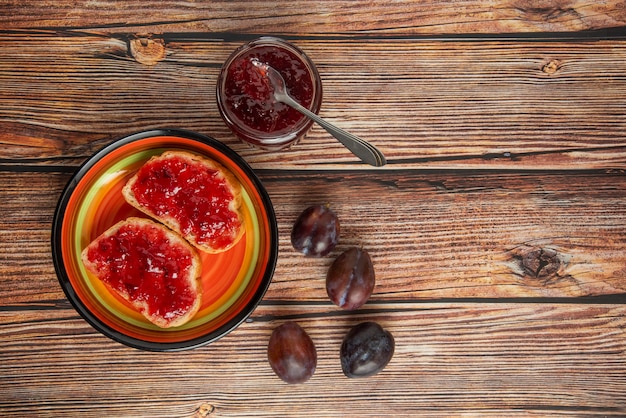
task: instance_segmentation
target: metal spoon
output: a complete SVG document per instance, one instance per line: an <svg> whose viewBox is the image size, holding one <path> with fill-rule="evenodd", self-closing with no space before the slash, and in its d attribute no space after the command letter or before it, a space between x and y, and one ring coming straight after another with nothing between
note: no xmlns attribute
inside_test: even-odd
<svg viewBox="0 0 626 418"><path fill-rule="evenodd" d="M373 166L379 167L386 164L386 159L382 152L373 145L362 139L339 128L326 121L300 104L286 92L285 81L278 71L267 64L263 63L256 59L251 59L252 62L270 82L274 90L273 94L275 99L293 108L316 122L332 135L355 155L365 162Z"/></svg>

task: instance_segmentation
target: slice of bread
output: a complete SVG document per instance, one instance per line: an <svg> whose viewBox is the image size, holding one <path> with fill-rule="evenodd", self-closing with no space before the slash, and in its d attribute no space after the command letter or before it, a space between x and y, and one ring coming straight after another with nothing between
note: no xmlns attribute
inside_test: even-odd
<svg viewBox="0 0 626 418"><path fill-rule="evenodd" d="M214 160L184 151L168 151L148 160L123 187L122 193L129 204L155 219L163 223L181 235L197 248L208 253L218 253L228 250L240 240L245 230L241 208L242 202L241 185L233 174Z"/></svg>
<svg viewBox="0 0 626 418"><path fill-rule="evenodd" d="M151 322L159 327L166 328L183 325L191 319L200 308L202 289L200 281L201 269L201 262L197 251L183 238L163 225L148 219L131 217L112 226L83 249L81 257L86 268L106 285L112 291L118 294Z"/></svg>

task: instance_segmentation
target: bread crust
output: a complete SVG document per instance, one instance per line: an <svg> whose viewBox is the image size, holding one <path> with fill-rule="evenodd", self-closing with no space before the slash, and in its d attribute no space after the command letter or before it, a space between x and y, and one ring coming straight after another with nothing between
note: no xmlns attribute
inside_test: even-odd
<svg viewBox="0 0 626 418"><path fill-rule="evenodd" d="M229 203L229 209L236 214L239 225L236 235L232 237L231 244L223 248L214 248L206 244L198 242L197 237L192 233L184 233L181 228L179 221L170 216L160 215L154 212L140 203L137 199L133 191L133 187L138 179L138 174L141 168L130 178L122 189L122 193L126 201L132 206L149 216L168 226L182 236L194 246L201 251L214 254L226 251L234 246L243 237L245 230L245 226L241 210L242 202L242 197L241 184L232 173L216 161L203 156L184 151L167 151L160 155L151 157L142 168L157 160L171 158L178 158L186 160L190 164L199 164L209 169L213 169L218 171L220 177L224 180L234 198Z"/></svg>
<svg viewBox="0 0 626 418"><path fill-rule="evenodd" d="M89 272L93 274L106 285L109 290L120 295L125 300L129 303L152 323L162 328L167 328L180 326L188 322L198 311L201 305L202 287L200 282L201 274L201 261L196 249L178 234L165 226L148 219L135 217L131 217L117 223L108 229L94 240L86 247L82 250L81 257L82 261ZM97 247L102 240L117 234L120 229L127 225L132 225L143 228L157 228L165 234L172 246L178 245L182 246L189 251L191 257L192 263L187 275L180 279L185 281L195 297L191 306L187 311L182 314L178 314L172 318L168 318L154 314L150 315L148 311L148 304L144 301L131 300L129 293L120 289L115 289L102 279L107 270L100 267L89 259L88 254L91 249Z"/></svg>

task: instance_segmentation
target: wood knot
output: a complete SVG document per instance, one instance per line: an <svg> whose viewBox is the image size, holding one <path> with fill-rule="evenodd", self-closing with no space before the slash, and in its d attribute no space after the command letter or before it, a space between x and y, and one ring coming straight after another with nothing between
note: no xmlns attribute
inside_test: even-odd
<svg viewBox="0 0 626 418"><path fill-rule="evenodd" d="M132 57L138 62L142 64L151 66L156 64L165 58L166 52L164 40L159 38L154 39L148 36L134 38L129 41L129 50Z"/></svg>
<svg viewBox="0 0 626 418"><path fill-rule="evenodd" d="M555 249L544 247L523 245L511 251L515 264L511 266L516 273L524 277L528 284L543 286L556 283L571 277L565 273L570 257L560 253Z"/></svg>
<svg viewBox="0 0 626 418"><path fill-rule="evenodd" d="M555 59L550 61L542 66L542 70L545 74L549 75L553 75L554 74L562 67L562 63L558 60Z"/></svg>
<svg viewBox="0 0 626 418"><path fill-rule="evenodd" d="M203 403L203 404L199 406L197 410L195 411L194 418L203 418L207 417L212 414L215 410L215 407L212 405L207 403Z"/></svg>
<svg viewBox="0 0 626 418"><path fill-rule="evenodd" d="M534 278L545 279L555 275L561 267L561 263L555 250L547 248L534 248L521 256L521 265L524 273Z"/></svg>

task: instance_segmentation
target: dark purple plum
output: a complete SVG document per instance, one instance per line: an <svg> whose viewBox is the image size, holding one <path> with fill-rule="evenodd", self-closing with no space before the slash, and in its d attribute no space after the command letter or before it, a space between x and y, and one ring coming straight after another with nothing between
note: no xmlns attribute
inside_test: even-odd
<svg viewBox="0 0 626 418"><path fill-rule="evenodd" d="M342 308L348 310L353 310L362 306L369 298L373 290L375 283L375 275L373 265L370 257L367 251L356 247L352 247L338 256L328 270L326 281L326 288L328 296L333 303Z"/></svg>
<svg viewBox="0 0 626 418"><path fill-rule="evenodd" d="M395 348L395 342L393 336L389 332L384 330L380 325L374 322L364 322L353 327L344 338L340 352L340 358L343 371L346 376L350 378L367 377L376 374L385 368L393 356Z"/></svg>
<svg viewBox="0 0 626 418"><path fill-rule="evenodd" d="M306 256L315 257L321 257L326 255L332 251L338 242L340 229L340 225L336 214L326 205L313 205L304 210L299 216L294 224L291 235L291 241L294 248L302 253Z"/></svg>
<svg viewBox="0 0 626 418"><path fill-rule="evenodd" d="M274 329L269 341L268 348L268 360L271 367L277 376L287 383L302 383L308 380L315 372L317 363L317 355L315 346L312 340L306 332L297 323L289 321Z"/></svg>

